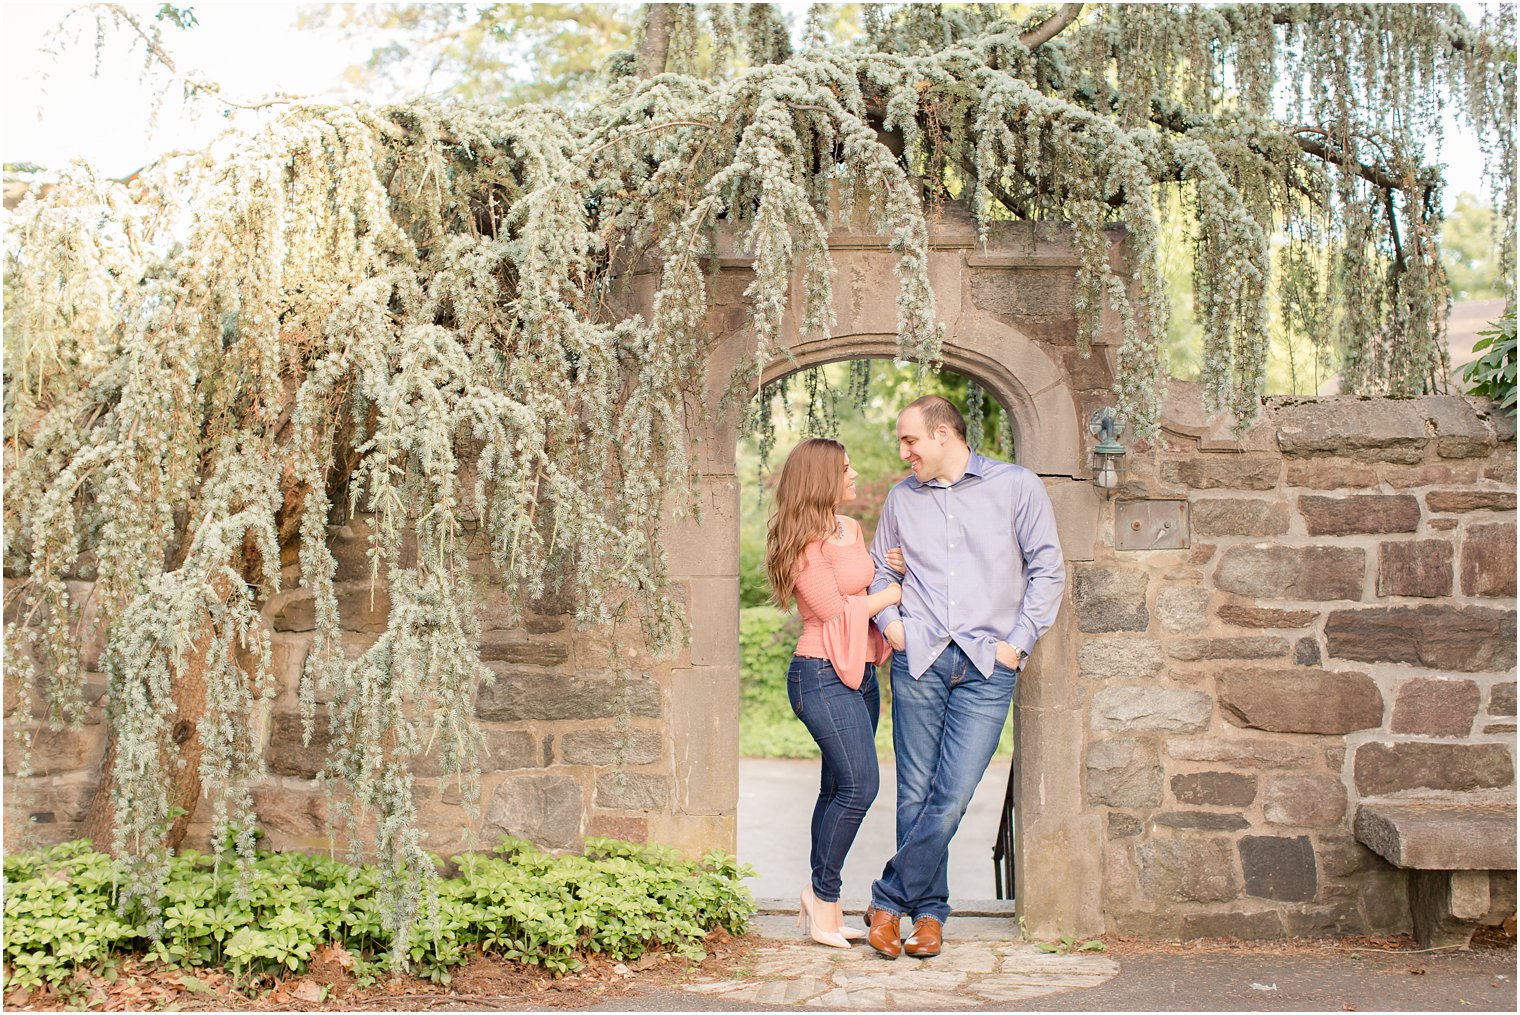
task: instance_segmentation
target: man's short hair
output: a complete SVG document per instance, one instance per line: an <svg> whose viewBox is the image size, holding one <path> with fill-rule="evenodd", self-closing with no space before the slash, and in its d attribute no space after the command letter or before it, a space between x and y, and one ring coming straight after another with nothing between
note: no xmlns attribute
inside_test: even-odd
<svg viewBox="0 0 1520 1015"><path fill-rule="evenodd" d="M941 425L948 426L962 442L966 442L966 424L960 411L947 399L938 395L926 395L915 400L905 407L904 412L910 409L918 409L922 415L928 431L931 435Z"/></svg>

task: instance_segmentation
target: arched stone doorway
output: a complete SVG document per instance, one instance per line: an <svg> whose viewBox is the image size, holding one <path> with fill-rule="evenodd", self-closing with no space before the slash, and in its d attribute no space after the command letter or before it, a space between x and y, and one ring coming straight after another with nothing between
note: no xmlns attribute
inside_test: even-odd
<svg viewBox="0 0 1520 1015"><path fill-rule="evenodd" d="M930 271L944 332L943 365L975 379L1005 407L1012 422L1019 463L1043 476L1054 505L1067 561L1091 560L1101 506L1087 476L1081 421L1090 403L1102 399L1112 375L1106 347L1093 350L1099 368L1075 383L1059 350L1070 342L1064 324L1055 323L1042 343L1018 326L1019 286L1027 280L1036 291L1026 303L1036 311L1070 297L1076 261L1057 244L1011 235L983 249L958 221L932 233ZM699 453L707 506L703 521L676 522L667 541L672 575L686 588L692 626L690 665L672 673L671 737L675 748L676 809L666 840L734 848L738 787L738 486L734 473L737 421L732 413L706 436ZM1016 755L1018 818L1015 840L1019 912L1032 934L1101 932L1102 828L1099 817L1084 813L1081 782L1082 722L1074 681L1073 625L1069 606L1039 645L1020 685ZM789 353L765 366L761 382L837 360L896 356L895 301L860 299L861 279L876 294L896 293L895 256L876 237L844 237L833 248L836 268L835 327L827 337L790 336ZM752 348L743 293L752 276L745 258L725 258L710 317L717 337L710 391L721 392L732 369Z"/></svg>

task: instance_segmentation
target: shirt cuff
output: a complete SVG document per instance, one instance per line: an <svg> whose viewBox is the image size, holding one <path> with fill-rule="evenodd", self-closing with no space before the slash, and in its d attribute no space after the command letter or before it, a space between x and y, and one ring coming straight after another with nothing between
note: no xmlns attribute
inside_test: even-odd
<svg viewBox="0 0 1520 1015"><path fill-rule="evenodd" d="M873 619L877 629L884 634L892 622L901 620L900 608L896 605L889 605L877 613Z"/></svg>

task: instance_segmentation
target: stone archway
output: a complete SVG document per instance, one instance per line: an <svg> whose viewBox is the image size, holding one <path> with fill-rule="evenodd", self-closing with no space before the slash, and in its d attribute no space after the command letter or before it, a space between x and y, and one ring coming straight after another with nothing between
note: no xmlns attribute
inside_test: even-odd
<svg viewBox="0 0 1520 1015"><path fill-rule="evenodd" d="M976 293L990 284L1017 288L1026 274L1046 301L1074 286L1074 257L1011 236L996 248L979 248L960 222L931 233L930 271L940 318L947 328L941 354L944 365L976 380L1009 411L1020 463L1043 476L1055 507L1061 540L1067 561L1091 560L1101 506L1086 474L1080 412L1096 385L1073 386L1069 368L1048 350L1068 339L1058 332L1048 343L1037 342ZM704 522L675 522L668 538L671 572L687 591L692 629L689 665L672 672L671 740L674 746L676 799L665 841L735 847L738 788L738 486L733 472L737 422L731 416L703 439L699 460L707 494ZM1075 689L1074 626L1069 605L1039 645L1020 686L1016 756L1019 820L1016 831L1018 908L1031 934L1096 933L1103 929L1101 906L1103 839L1101 818L1084 811L1081 786L1083 731ZM792 328L786 356L765 366L762 382L826 362L897 355L893 300L860 300L860 280L875 281L874 291L895 293L894 256L878 238L851 236L832 246L836 268L835 316L839 324L827 337L805 339ZM746 258L724 258L711 318L718 340L710 379L712 392L721 391L733 366L751 349L743 292L752 278ZM694 707L690 693L698 693L704 705ZM1106 349L1093 354L1107 367Z"/></svg>

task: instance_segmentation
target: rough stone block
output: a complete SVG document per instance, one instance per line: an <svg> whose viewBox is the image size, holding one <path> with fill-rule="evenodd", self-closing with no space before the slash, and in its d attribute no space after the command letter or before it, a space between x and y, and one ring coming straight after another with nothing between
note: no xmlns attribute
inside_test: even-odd
<svg viewBox="0 0 1520 1015"><path fill-rule="evenodd" d="M293 597L286 601L274 615L271 622L274 630L278 632L309 632L315 630L314 601L310 593Z"/></svg>
<svg viewBox="0 0 1520 1015"><path fill-rule="evenodd" d="M1241 767L1300 768L1313 764L1314 753L1307 745L1277 737L1240 732L1236 737L1208 737L1192 739L1168 738L1165 745L1167 754L1176 760L1225 764Z"/></svg>
<svg viewBox="0 0 1520 1015"><path fill-rule="evenodd" d="M630 764L635 765L648 764L659 760L661 752L661 737L659 731L633 728L621 734L614 729L577 730L563 734L561 738L561 757L565 764L601 766Z"/></svg>
<svg viewBox="0 0 1520 1015"><path fill-rule="evenodd" d="M1168 643L1168 654L1174 658L1185 661L1194 661L1210 659L1275 659L1287 655L1289 648L1288 640L1275 636L1175 639Z"/></svg>
<svg viewBox="0 0 1520 1015"><path fill-rule="evenodd" d="M1208 498L1192 500L1191 505L1191 522L1194 533L1201 536L1267 536L1286 534L1289 527L1289 513L1287 505L1281 502L1256 498Z"/></svg>
<svg viewBox="0 0 1520 1015"><path fill-rule="evenodd" d="M1164 812L1153 816L1152 821L1155 825L1177 829L1222 832L1242 830L1250 826L1249 820L1237 813L1230 813L1206 811L1179 811L1177 812Z"/></svg>
<svg viewBox="0 0 1520 1015"><path fill-rule="evenodd" d="M1334 396L1290 403L1268 399L1269 411L1276 421L1279 447L1287 457L1339 456L1364 461L1385 461L1412 464L1422 459L1430 438L1424 414L1414 401L1365 400L1352 396Z"/></svg>
<svg viewBox="0 0 1520 1015"><path fill-rule="evenodd" d="M1281 733L1342 734L1382 725L1384 702L1376 683L1365 673L1335 672L1307 667L1293 670L1248 669L1223 671L1218 678L1220 707L1227 720L1237 725Z"/></svg>
<svg viewBox="0 0 1520 1015"><path fill-rule="evenodd" d="M1495 434L1474 409L1473 405L1461 396L1426 396L1418 401L1433 432L1437 455L1444 459L1482 458L1487 456L1496 443Z"/></svg>
<svg viewBox="0 0 1520 1015"><path fill-rule="evenodd" d="M1488 710L1489 714L1497 716L1501 715L1514 716L1516 712L1516 681L1501 682L1494 685L1490 692Z"/></svg>
<svg viewBox="0 0 1520 1015"><path fill-rule="evenodd" d="M1202 692L1174 690L1152 686L1119 685L1106 687L1094 697L1091 712L1092 729L1109 731L1162 730L1172 732L1189 732L1202 729L1207 725L1213 709L1212 699Z"/></svg>
<svg viewBox="0 0 1520 1015"><path fill-rule="evenodd" d="M314 779L328 759L332 734L326 709L318 708L315 715L312 738L310 744L303 744L303 724L299 713L275 712L272 718L268 745L265 754L268 770L274 774L307 779Z"/></svg>
<svg viewBox="0 0 1520 1015"><path fill-rule="evenodd" d="M1477 511L1512 511L1516 509L1516 493L1512 491L1480 490L1433 490L1426 494L1426 507L1432 512L1455 513Z"/></svg>
<svg viewBox="0 0 1520 1015"><path fill-rule="evenodd" d="M599 808L626 810L663 810L667 808L669 797L669 780L664 776L635 773L613 772L599 776L596 781L594 803Z"/></svg>
<svg viewBox="0 0 1520 1015"><path fill-rule="evenodd" d="M480 685L475 712L482 720L497 722L540 720L577 720L616 718L622 710L621 695L626 694L631 715L658 718L661 714L661 697L658 685L646 678L631 675L621 689L613 676L602 674L579 674L575 676L492 666L496 680Z"/></svg>
<svg viewBox="0 0 1520 1015"><path fill-rule="evenodd" d="M1216 913L1190 913L1183 916L1183 935L1184 939L1228 937L1243 940L1271 940L1283 937L1285 932L1282 918L1274 909L1251 913L1238 912Z"/></svg>
<svg viewBox="0 0 1520 1015"><path fill-rule="evenodd" d="M1220 606L1216 613L1219 620L1235 626L1263 629L1279 628L1284 629L1300 628L1308 626L1318 618L1318 612L1313 610L1292 610L1258 607L1228 603Z"/></svg>
<svg viewBox="0 0 1520 1015"><path fill-rule="evenodd" d="M1202 903L1227 901L1240 895L1240 884L1235 874L1230 842L1222 838L1151 839L1135 847L1136 866L1141 887L1153 900Z"/></svg>
<svg viewBox="0 0 1520 1015"><path fill-rule="evenodd" d="M1146 638L1121 636L1085 638L1078 649L1078 664L1081 675L1092 678L1136 678L1157 675L1164 669L1164 660L1159 641Z"/></svg>
<svg viewBox="0 0 1520 1015"><path fill-rule="evenodd" d="M15 739L17 730L7 727L3 766L5 775L15 775L26 760L30 776L56 776L90 767L104 755L105 735L100 725L78 729L66 728L55 730L42 726L33 727L25 734L26 746L20 746Z"/></svg>
<svg viewBox="0 0 1520 1015"><path fill-rule="evenodd" d="M1294 663L1301 666L1319 666L1322 662L1322 655L1318 641L1312 637L1307 637L1297 640L1294 645L1293 658Z"/></svg>
<svg viewBox="0 0 1520 1015"><path fill-rule="evenodd" d="M1196 489L1272 490L1276 487L1281 471L1281 461L1274 456L1261 456L1226 454L1203 454L1196 457L1184 459L1166 459L1161 464L1161 477L1166 483L1183 485Z"/></svg>
<svg viewBox="0 0 1520 1015"><path fill-rule="evenodd" d="M527 839L539 846L552 849L571 849L579 846L586 815L582 785L578 780L567 776L548 774L506 776L495 788L485 812L483 834L488 841L500 834Z"/></svg>
<svg viewBox="0 0 1520 1015"><path fill-rule="evenodd" d="M1417 789L1461 792L1513 785L1514 764L1508 747L1500 743L1454 744L1420 742L1384 743L1370 742L1358 746L1354 760L1354 778L1357 791L1364 798Z"/></svg>
<svg viewBox="0 0 1520 1015"><path fill-rule="evenodd" d="M1378 473L1373 467L1344 460L1328 459L1309 459L1286 462L1286 486L1314 489L1363 489L1374 486L1378 479Z"/></svg>
<svg viewBox="0 0 1520 1015"><path fill-rule="evenodd" d="M1390 728L1392 733L1447 737L1467 736L1470 732L1479 707L1479 691L1476 683L1470 680L1418 678L1406 682L1400 687L1395 701Z"/></svg>
<svg viewBox="0 0 1520 1015"><path fill-rule="evenodd" d="M593 815L590 820L588 834L592 836L616 839L640 844L648 842L648 822L647 818L621 815Z"/></svg>
<svg viewBox="0 0 1520 1015"><path fill-rule="evenodd" d="M1410 495L1390 495L1368 494L1337 497L1314 495L1300 495L1298 503L1299 512L1304 519L1307 533L1312 536L1330 535L1334 536L1373 533L1414 532L1418 527L1421 515L1418 499Z"/></svg>
<svg viewBox="0 0 1520 1015"><path fill-rule="evenodd" d="M1239 848L1247 895L1291 902L1311 902L1318 893L1317 870L1313 846L1309 837L1245 836L1240 840Z"/></svg>
<svg viewBox="0 0 1520 1015"><path fill-rule="evenodd" d="M493 637L483 640L480 646L480 657L483 661L512 663L547 667L556 666L568 661L570 654L568 646L562 642L539 639Z"/></svg>
<svg viewBox="0 0 1520 1015"><path fill-rule="evenodd" d="M1382 464L1377 470L1378 480L1396 489L1405 490L1442 485L1475 484L1481 479L1478 461L1456 461L1444 460L1413 465ZM1377 485L1371 482L1368 486Z"/></svg>
<svg viewBox="0 0 1520 1015"><path fill-rule="evenodd" d="M1086 633L1104 633L1124 631L1145 631L1150 621L1147 605L1148 575L1142 570L1081 565L1076 568L1072 594L1077 613L1079 631Z"/></svg>
<svg viewBox="0 0 1520 1015"><path fill-rule="evenodd" d="M1166 586L1159 591L1156 598L1156 614L1164 630L1173 633L1191 634L1204 628L1207 624L1207 607L1210 597L1209 589L1195 586Z"/></svg>
<svg viewBox="0 0 1520 1015"><path fill-rule="evenodd" d="M1134 816L1120 812L1110 812L1107 817L1107 835L1109 839L1124 838L1136 836L1144 829L1144 824L1140 819Z"/></svg>
<svg viewBox="0 0 1520 1015"><path fill-rule="evenodd" d="M1347 792L1341 779L1328 776L1301 774L1273 775L1265 781L1263 789L1263 813L1266 820L1272 824L1304 827L1338 827L1345 819Z"/></svg>
<svg viewBox="0 0 1520 1015"><path fill-rule="evenodd" d="M1410 607L1391 607L1331 611L1324 626L1329 656L1362 661L1405 663L1435 669L1468 672L1513 669L1516 661L1516 613L1487 608L1430 604Z"/></svg>
<svg viewBox="0 0 1520 1015"><path fill-rule="evenodd" d="M1433 598L1450 596L1452 588L1454 554L1451 542L1443 539L1431 540L1384 542L1379 545L1377 595L1382 596L1403 596Z"/></svg>
<svg viewBox="0 0 1520 1015"><path fill-rule="evenodd" d="M1408 803L1369 803L1358 806L1354 824L1356 838L1396 867L1435 870L1515 870L1517 856L1515 803L1485 804L1439 802L1412 802Z"/></svg>
<svg viewBox="0 0 1520 1015"><path fill-rule="evenodd" d="M1485 597L1512 598L1516 597L1516 523L1471 525L1467 527L1463 540L1461 571L1462 590L1464 595Z"/></svg>
<svg viewBox="0 0 1520 1015"><path fill-rule="evenodd" d="M1423 949L1468 948L1477 921L1463 918L1457 911L1462 908L1460 896L1454 898L1453 882L1456 875L1448 872L1419 870L1412 873L1410 880L1410 907L1412 912L1416 944Z"/></svg>
<svg viewBox="0 0 1520 1015"><path fill-rule="evenodd" d="M536 739L532 733L519 730L487 730L481 762L483 771L500 771L538 767L540 763Z"/></svg>
<svg viewBox="0 0 1520 1015"><path fill-rule="evenodd" d="M1255 776L1229 772L1203 772L1198 773L1174 775L1171 779L1171 786L1174 798L1180 803L1212 806L1247 807L1254 801L1257 790L1257 780Z"/></svg>
<svg viewBox="0 0 1520 1015"><path fill-rule="evenodd" d="M1095 741L1088 746L1086 757L1086 791L1089 802L1094 805L1138 808L1153 807L1161 803L1162 775L1155 744L1132 738L1115 738Z"/></svg>
<svg viewBox="0 0 1520 1015"><path fill-rule="evenodd" d="M1222 556L1215 575L1216 586L1221 590L1252 598L1269 598L1315 601L1349 600L1360 601L1363 596L1366 561L1365 551L1355 547L1323 546L1258 546L1241 545L1228 548Z"/></svg>

